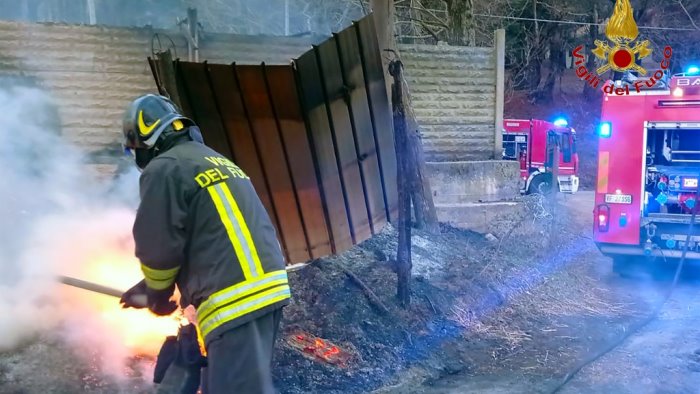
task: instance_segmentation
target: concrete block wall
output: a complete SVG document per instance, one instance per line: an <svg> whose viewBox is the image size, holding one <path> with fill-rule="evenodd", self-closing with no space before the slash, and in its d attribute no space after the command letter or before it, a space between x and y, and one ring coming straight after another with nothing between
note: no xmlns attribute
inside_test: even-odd
<svg viewBox="0 0 700 394"><path fill-rule="evenodd" d="M515 212L520 209L518 203L514 201L519 197L519 164L514 161L472 161L470 162L439 162L427 163L426 168L431 184L438 220L477 231L486 231L493 218L500 214Z"/></svg>
<svg viewBox="0 0 700 394"><path fill-rule="evenodd" d="M469 162L434 162L425 164L430 181L435 205L453 205L465 203L485 202L507 200L511 200L519 196L519 166L517 162L511 161L473 161Z"/></svg>
<svg viewBox="0 0 700 394"><path fill-rule="evenodd" d="M102 157L100 152L118 151L123 111L129 101L141 94L158 92L146 58L151 55L151 41L154 33L160 33L163 46L169 43L164 34L173 39L178 57L187 61L187 48L185 40L178 31L156 31L146 28L134 29L56 24L21 23L0 21L0 77L12 76L16 79L31 79L35 84L48 90L55 100L60 120L62 134L69 140L97 157ZM254 63L285 64L312 47L318 38L306 38L243 36L218 34L205 36L201 44L200 61L208 60L212 63ZM105 171L105 166L117 166L107 158L100 170Z"/></svg>
<svg viewBox="0 0 700 394"><path fill-rule="evenodd" d="M443 45L404 45L399 46L413 109L423 137L423 144L427 162L487 160L493 158L495 142L496 94L496 48L458 47Z"/></svg>

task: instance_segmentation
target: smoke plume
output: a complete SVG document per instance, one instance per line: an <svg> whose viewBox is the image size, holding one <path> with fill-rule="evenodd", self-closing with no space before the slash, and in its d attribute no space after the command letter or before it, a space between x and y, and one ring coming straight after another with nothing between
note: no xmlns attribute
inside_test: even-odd
<svg viewBox="0 0 700 394"><path fill-rule="evenodd" d="M0 308L0 351L14 351L44 336L58 337L79 355L99 353L103 372L119 376L124 371L126 358L139 354L154 355L165 337L174 334L177 327L174 318L158 318L142 310L122 310L118 303L118 299L68 287L56 281L56 275L68 275L124 291L142 278L137 261L133 256L133 242L131 231L138 195L138 171L130 171L114 182L99 181L98 175L86 163L86 155L59 135L55 106L49 96L37 87L0 87L0 107L3 111L0 135Z"/></svg>

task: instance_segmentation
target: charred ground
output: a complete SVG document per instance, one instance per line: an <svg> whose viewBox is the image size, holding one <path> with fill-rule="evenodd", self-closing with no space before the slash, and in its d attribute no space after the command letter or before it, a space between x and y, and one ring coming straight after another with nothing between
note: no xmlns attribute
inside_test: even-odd
<svg viewBox="0 0 700 394"><path fill-rule="evenodd" d="M586 235L588 217L578 217L587 210L570 212L536 197L527 197L523 203L522 217L495 216L488 236L443 225L438 236L415 231L413 241L414 273L412 306L404 311L394 301L396 279L391 267L396 237L390 229L342 256L320 260L292 275L295 292L295 303L287 309L284 330L287 334L302 330L351 349L360 355L349 368L343 369L312 361L281 343L277 353L276 378L285 393L320 392L418 392L447 376L529 375L554 381L564 375L573 364L594 349L618 337L629 323L638 319L649 309L648 304L610 291L597 277L595 264L605 262ZM341 266L357 274L389 310L388 316L378 313L358 287L348 279Z"/></svg>

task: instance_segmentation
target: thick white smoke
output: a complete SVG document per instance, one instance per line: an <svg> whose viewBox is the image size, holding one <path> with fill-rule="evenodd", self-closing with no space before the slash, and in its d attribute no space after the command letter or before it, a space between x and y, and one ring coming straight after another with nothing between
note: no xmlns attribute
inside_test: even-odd
<svg viewBox="0 0 700 394"><path fill-rule="evenodd" d="M121 177L117 183L98 181L99 177L85 163L85 155L58 135L56 111L50 97L40 89L29 87L0 87L0 106L2 113L0 124L0 351L13 350L43 335L58 335L80 353L87 350L99 352L104 363L104 372L122 374L125 358L138 352L155 353L166 334L173 334L174 318L158 319L144 311L119 309L118 299L71 288L56 282L56 275L66 275L92 281L124 291L141 278L138 264L134 257L131 231L138 195L138 172L134 170ZM151 330L151 337L144 337L144 331Z"/></svg>

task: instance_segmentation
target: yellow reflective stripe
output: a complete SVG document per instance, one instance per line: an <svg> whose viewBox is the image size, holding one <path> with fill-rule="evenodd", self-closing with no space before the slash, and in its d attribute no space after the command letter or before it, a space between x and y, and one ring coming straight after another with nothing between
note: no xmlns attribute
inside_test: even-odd
<svg viewBox="0 0 700 394"><path fill-rule="evenodd" d="M215 329L225 323L244 315L260 309L290 297L290 290L287 284L283 286L274 288L260 293L218 310L211 316L199 322L204 338Z"/></svg>
<svg viewBox="0 0 700 394"><path fill-rule="evenodd" d="M141 269L144 275L147 287L156 290L162 290L171 286L175 281L180 268L178 267L163 270L151 268L141 263Z"/></svg>
<svg viewBox="0 0 700 394"><path fill-rule="evenodd" d="M166 289L172 285L175 281L175 277L165 280L157 280L146 277L145 276L145 280L147 287L156 290L161 290Z"/></svg>
<svg viewBox="0 0 700 394"><path fill-rule="evenodd" d="M153 280L160 281L172 279L176 277L181 267L177 267L169 269L163 269L163 270L151 268L141 263L141 269L145 277Z"/></svg>
<svg viewBox="0 0 700 394"><path fill-rule="evenodd" d="M253 260L254 266L254 271L258 274L254 276L262 275L264 272L254 243L248 227L244 218L227 184L225 183L221 183L216 186L220 187L233 210L235 217L242 232L248 247L250 256Z"/></svg>
<svg viewBox="0 0 700 394"><path fill-rule="evenodd" d="M204 338L199 327L199 324L194 324L194 326L196 331L198 344L200 349L201 354L205 357L207 356L207 353Z"/></svg>
<svg viewBox="0 0 700 394"><path fill-rule="evenodd" d="M597 193L608 193L609 162L610 153L606 151L602 151L604 152L600 152L598 170Z"/></svg>
<svg viewBox="0 0 700 394"><path fill-rule="evenodd" d="M246 264L247 258L243 250L243 247L239 241L236 231L222 200L217 191L216 185L207 188L222 222L227 232L227 234L232 244L237 257L242 269L244 277L248 280L252 276L250 271L249 264Z"/></svg>
<svg viewBox="0 0 700 394"><path fill-rule="evenodd" d="M204 318L210 312L217 307L222 306L253 293L271 286L282 284L288 282L287 273L285 269L268 273L262 277L249 280L223 289L211 295L201 304L197 310L198 316Z"/></svg>

